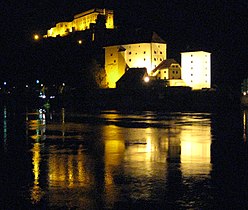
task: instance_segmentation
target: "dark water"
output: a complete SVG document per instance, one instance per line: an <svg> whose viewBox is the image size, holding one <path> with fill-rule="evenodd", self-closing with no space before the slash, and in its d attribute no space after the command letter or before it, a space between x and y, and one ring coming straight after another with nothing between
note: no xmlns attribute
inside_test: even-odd
<svg viewBox="0 0 248 210"><path fill-rule="evenodd" d="M58 111L32 110L24 110L18 111L6 106L0 106L0 132L1 136L0 149L0 189L0 209L231 209L246 209L248 205L248 173L247 130L247 111L235 110L216 113L178 113L156 112L131 112L107 111L88 113L68 112L64 109Z"/></svg>

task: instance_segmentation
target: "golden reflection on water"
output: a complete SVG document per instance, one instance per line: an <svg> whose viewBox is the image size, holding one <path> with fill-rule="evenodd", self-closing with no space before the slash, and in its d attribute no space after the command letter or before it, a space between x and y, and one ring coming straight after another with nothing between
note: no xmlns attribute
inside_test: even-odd
<svg viewBox="0 0 248 210"><path fill-rule="evenodd" d="M32 150L31 150L33 154L32 160L33 168L33 177L34 175L33 187L31 189L31 199L33 203L38 203L41 199L44 193L39 184L40 172L40 163L41 159L40 150L40 143L35 143L33 146Z"/></svg>
<svg viewBox="0 0 248 210"><path fill-rule="evenodd" d="M95 174L97 165L103 164L103 195L106 206L112 207L121 195L121 188L116 182L116 175L135 178L146 182L147 179L156 180L161 180L166 179L166 165L172 163L180 164L180 168L183 177L202 173L209 174L211 170L210 156L211 134L211 123L207 115L208 120L194 119L192 115L165 120L166 127L122 127L111 123L96 125L87 125L76 123L65 124L65 113L63 110L62 115L62 123L58 124L50 124L46 126L47 131L52 129L59 131L71 130L81 132L80 136L87 131L92 130L97 134L90 134L88 141L94 139L94 151L98 152L99 148L103 146L103 154L98 154L103 163L90 153L85 153L85 144L79 144L74 148L69 148L59 144L49 145L47 164L48 190L49 201L59 206L66 202L67 207L79 206L90 207L94 206L96 201L92 200L92 196L95 192L99 179L98 174ZM39 201L42 196L42 191L39 187L39 175L40 171L39 164L41 160L40 153L40 144L34 144L33 153L33 164L34 182L32 192L32 200ZM149 188L141 187L137 185L141 198L145 199L151 197L152 193ZM116 122L124 116L115 113L110 115L106 114L101 116L112 122ZM129 192L131 197L137 196L137 192ZM51 141L53 136L49 136ZM63 131L60 135L64 136Z"/></svg>
<svg viewBox="0 0 248 210"><path fill-rule="evenodd" d="M243 113L243 139L245 143L247 140L247 135L248 127L247 120L248 110L244 110Z"/></svg>

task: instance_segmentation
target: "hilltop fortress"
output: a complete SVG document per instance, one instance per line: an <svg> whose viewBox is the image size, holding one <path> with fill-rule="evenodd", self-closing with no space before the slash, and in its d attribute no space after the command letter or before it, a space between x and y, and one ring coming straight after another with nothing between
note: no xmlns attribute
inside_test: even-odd
<svg viewBox="0 0 248 210"><path fill-rule="evenodd" d="M106 28L109 29L114 29L114 15L113 10L101 9L93 9L74 15L74 19L70 22L60 22L56 24L56 26L48 30L46 35L43 37L50 37L65 36L69 34L70 33L77 31L83 31L87 29L90 29L90 24L95 24L98 16L99 15L105 16L106 24Z"/></svg>
<svg viewBox="0 0 248 210"><path fill-rule="evenodd" d="M167 58L167 44L158 34L143 32L134 36L127 35L115 40L114 34L118 33L114 25L114 14L113 10L101 9L92 9L73 16L75 18L70 22L60 22L56 24L56 26L48 30L44 38L48 38L63 37L78 32L90 31L96 24L100 17L104 17L105 23L105 30L110 30L114 33L102 34L99 34L100 39L111 40L111 43L104 45L105 53L105 60L104 64L106 75L107 86L110 88L115 88L118 81L130 68L146 68L147 72L147 76L154 80L162 80L166 81L167 86L185 86L190 87L194 90L198 90L211 87L211 53L203 51L185 52L181 52L181 64L180 64L172 58ZM92 31L91 42L95 42L95 31Z"/></svg>

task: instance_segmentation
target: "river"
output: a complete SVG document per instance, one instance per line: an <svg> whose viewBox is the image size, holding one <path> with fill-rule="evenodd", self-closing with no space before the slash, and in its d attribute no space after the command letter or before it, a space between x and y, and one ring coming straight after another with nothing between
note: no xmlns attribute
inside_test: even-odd
<svg viewBox="0 0 248 210"><path fill-rule="evenodd" d="M225 209L229 208L240 209L247 207L248 192L247 145L247 110L233 110L214 113L173 112L151 111L120 111L114 110L85 112L69 111L65 109L56 110L33 109L15 110L4 104L0 109L0 159L1 163L0 170L1 175L0 186L0 209Z"/></svg>

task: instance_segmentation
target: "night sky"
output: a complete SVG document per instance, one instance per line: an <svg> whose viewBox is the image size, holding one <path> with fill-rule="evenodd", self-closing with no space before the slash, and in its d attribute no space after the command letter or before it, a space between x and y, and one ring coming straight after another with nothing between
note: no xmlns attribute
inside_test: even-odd
<svg viewBox="0 0 248 210"><path fill-rule="evenodd" d="M57 22L66 20L71 21L74 15L83 11L96 7L100 8L104 6L115 10L115 24L120 27L147 28L156 32L167 42L168 52L168 58L174 58L180 62L180 52L194 50L204 50L212 53L212 69L213 81L217 84L228 84L238 86L241 80L248 75L247 65L248 27L248 4L246 0L238 0L234 1L222 0L189 0L185 1L179 0L154 0L147 3L143 1L126 0L114 1L89 1L77 0L73 1L63 0L45 0L39 1L22 0L18 1L1 1L0 5L1 13L1 50L0 71L2 76L10 78L21 76L20 72L25 68L22 57L25 52L26 46L30 44L32 34L36 32L44 34L47 29L52 27Z"/></svg>

